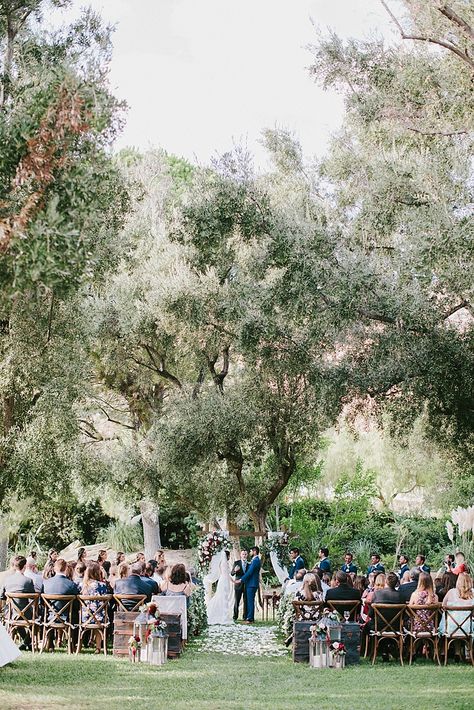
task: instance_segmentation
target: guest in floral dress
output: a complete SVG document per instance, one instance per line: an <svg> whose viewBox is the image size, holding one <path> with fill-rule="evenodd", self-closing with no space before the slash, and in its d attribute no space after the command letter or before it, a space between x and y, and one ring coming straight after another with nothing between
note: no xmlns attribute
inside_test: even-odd
<svg viewBox="0 0 474 710"><path fill-rule="evenodd" d="M296 591L295 597L295 601L302 602L323 601L323 594L319 577L312 573L308 573L304 576L302 589ZM305 621L317 619L319 615L319 606L304 605L299 608L300 618Z"/></svg>
<svg viewBox="0 0 474 710"><path fill-rule="evenodd" d="M429 605L439 603L434 590L432 578L430 574L421 572L419 576L417 589L412 594L410 598L409 605ZM434 632L434 619L432 613L428 610L420 609L415 611L415 617L413 620L413 632Z"/></svg>
<svg viewBox="0 0 474 710"><path fill-rule="evenodd" d="M96 562L91 562L88 563L84 576L84 580L82 586L81 594L85 596L93 596L100 597L108 594L108 588L105 582L101 581L101 572L100 565ZM101 605L101 599L96 599L92 600L88 600L84 602L85 606L81 610L81 618L83 623L96 623L96 620L102 624L105 620L105 615L104 610L98 611ZM100 653L101 641L101 635L95 630L96 653Z"/></svg>

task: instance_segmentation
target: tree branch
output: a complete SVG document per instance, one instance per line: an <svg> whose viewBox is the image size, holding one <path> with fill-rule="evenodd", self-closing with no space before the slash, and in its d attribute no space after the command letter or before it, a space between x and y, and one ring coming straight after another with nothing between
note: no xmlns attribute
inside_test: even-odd
<svg viewBox="0 0 474 710"><path fill-rule="evenodd" d="M437 8L439 12L452 22L458 26L471 40L474 40L474 31L472 27L461 17L451 8L447 5Z"/></svg>
<svg viewBox="0 0 474 710"><path fill-rule="evenodd" d="M146 351L150 359L154 366L157 373L164 378L170 381L174 384L180 389L182 389L182 384L178 378L167 371L165 365L164 358L158 354L160 358L160 364L158 365L154 356L153 351L151 347L145 343L141 345Z"/></svg>
<svg viewBox="0 0 474 710"><path fill-rule="evenodd" d="M99 408L103 413L106 417L109 422L117 424L123 427L134 431L135 430L135 426L127 424L115 419L111 418L110 416L105 409L101 406L99 406Z"/></svg>
<svg viewBox="0 0 474 710"><path fill-rule="evenodd" d="M406 126L406 129L413 132L426 136L436 136L449 137L461 135L465 135L469 134L469 130L449 131L424 131L411 126Z"/></svg>
<svg viewBox="0 0 474 710"><path fill-rule="evenodd" d="M469 302L465 299L463 299L460 303L453 307L449 309L442 315L441 320L442 321L446 320L447 319L458 311L469 307Z"/></svg>

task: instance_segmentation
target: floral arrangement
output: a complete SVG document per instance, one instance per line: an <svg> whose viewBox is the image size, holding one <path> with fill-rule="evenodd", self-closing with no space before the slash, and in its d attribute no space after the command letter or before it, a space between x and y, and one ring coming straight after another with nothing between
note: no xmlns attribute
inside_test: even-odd
<svg viewBox="0 0 474 710"><path fill-rule="evenodd" d="M150 602L140 607L140 612L145 613L148 617L148 622L147 639L154 632L165 633L167 626L166 622L160 617L160 614L157 606L155 602Z"/></svg>
<svg viewBox="0 0 474 710"><path fill-rule="evenodd" d="M228 538L220 531L214 531L207 534L198 544L198 562L202 575L206 574L209 568L213 556L223 550L231 550L231 544Z"/></svg>
<svg viewBox="0 0 474 710"><path fill-rule="evenodd" d="M129 649L133 656L136 656L139 651L140 651L142 644L139 636L135 636L131 635L129 639L128 644Z"/></svg>
<svg viewBox="0 0 474 710"><path fill-rule="evenodd" d="M188 636L190 637L199 635L207 628L208 624L207 613L205 601L205 595L204 586L198 585L193 591L190 598L187 616L188 620Z"/></svg>
<svg viewBox="0 0 474 710"><path fill-rule="evenodd" d="M341 657L345 655L346 655L346 650L345 646L342 642L336 641L331 645L331 650L334 656Z"/></svg>
<svg viewBox="0 0 474 710"><path fill-rule="evenodd" d="M295 597L291 592L282 596L277 611L278 626L281 633L286 637L291 633L295 616L295 610L292 603Z"/></svg>
<svg viewBox="0 0 474 710"><path fill-rule="evenodd" d="M269 533L268 538L262 546L262 551L264 554L269 556L272 551L276 554L279 565L284 568L288 561L288 554L289 534L285 532L281 534L273 533Z"/></svg>
<svg viewBox="0 0 474 710"><path fill-rule="evenodd" d="M337 611L333 611L327 608L325 608L321 613L315 624L310 627L311 637L311 641L322 640L329 640L330 636L329 632L329 628L340 623L341 621L341 616Z"/></svg>

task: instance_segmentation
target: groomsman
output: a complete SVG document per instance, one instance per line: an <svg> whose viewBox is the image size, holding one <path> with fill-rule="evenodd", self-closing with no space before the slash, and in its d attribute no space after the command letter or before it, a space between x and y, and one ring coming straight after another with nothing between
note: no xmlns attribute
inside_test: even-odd
<svg viewBox="0 0 474 710"><path fill-rule="evenodd" d="M260 576L261 562L259 554L259 547L255 546L251 550L252 557L251 562L243 576L238 580L234 580L235 585L244 584L246 589L247 609L247 614L245 622L249 624L254 622L255 608L255 596L259 587L260 581Z"/></svg>
<svg viewBox="0 0 474 710"><path fill-rule="evenodd" d="M243 618L247 618L247 605L245 585L242 583L235 587L235 595L234 610L233 617L235 622L238 619L240 603L243 596ZM234 564L231 574L236 580L240 580L246 572L249 565L248 556L248 552L246 549L242 549L240 555L240 560L237 560Z"/></svg>
<svg viewBox="0 0 474 710"><path fill-rule="evenodd" d="M415 561L416 566L419 567L420 571L429 574L431 570L429 566L425 564L425 556L420 554L418 554Z"/></svg>
<svg viewBox="0 0 474 710"><path fill-rule="evenodd" d="M301 557L299 548L294 547L290 551L290 559L292 560L292 564L290 566L288 571L288 575L289 579L295 579L296 574L299 570L304 569L305 565L303 558Z"/></svg>
<svg viewBox="0 0 474 710"><path fill-rule="evenodd" d="M403 554L402 553L399 557L399 561L400 567L398 571L398 575L400 580L402 579L405 572L410 571L409 562L409 560L407 556Z"/></svg>
<svg viewBox="0 0 474 710"><path fill-rule="evenodd" d="M329 558L329 548L321 547L319 551L319 561L316 566L324 573L330 574L331 570L331 562Z"/></svg>
<svg viewBox="0 0 474 710"><path fill-rule="evenodd" d="M371 557L371 563L367 570L367 576L373 572L378 572L385 573L385 568L380 560L380 555L374 553Z"/></svg>
<svg viewBox="0 0 474 710"><path fill-rule="evenodd" d="M341 568L341 570L347 574L357 574L357 566L353 562L353 556L351 552L346 552L344 557L345 561Z"/></svg>

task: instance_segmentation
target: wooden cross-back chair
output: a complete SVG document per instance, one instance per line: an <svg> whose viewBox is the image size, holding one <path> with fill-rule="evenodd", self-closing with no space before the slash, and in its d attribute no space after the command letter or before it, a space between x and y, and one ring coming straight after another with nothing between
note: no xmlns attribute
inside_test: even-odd
<svg viewBox="0 0 474 710"><path fill-rule="evenodd" d="M428 605L411 605L407 606L407 614L406 618L407 624L407 635L409 639L409 663L411 666L417 643L421 642L424 644L430 643L433 647L433 657L440 665L439 650L439 638L438 629L440 616L441 604L437 603Z"/></svg>
<svg viewBox="0 0 474 710"><path fill-rule="evenodd" d="M304 620L303 616L306 607L311 609L311 615L313 615L313 611L314 609L314 614L322 612L325 606L325 603L321 601L305 601L293 600L292 604L295 610L295 621Z"/></svg>
<svg viewBox="0 0 474 710"><path fill-rule="evenodd" d="M359 600L354 601L350 600L327 600L324 605L331 610L337 612L340 616L344 618L344 612L347 611L349 612L349 621L353 622L357 622L359 618L361 607L361 601Z"/></svg>
<svg viewBox="0 0 474 710"><path fill-rule="evenodd" d="M381 641L386 640L394 641L398 647L400 663L403 665L403 644L404 638L403 625L404 615L407 608L406 604L378 604L371 604L374 611L374 629L369 632L374 642L372 661L374 666L377 655L378 648Z"/></svg>
<svg viewBox="0 0 474 710"><path fill-rule="evenodd" d="M51 633L56 635L63 634L67 640L68 654L72 653L73 647L73 605L77 598L76 595L63 595L43 594L42 599L44 604L43 619L43 633L41 647L41 654L44 650ZM55 606L53 602L61 602L60 608Z"/></svg>
<svg viewBox="0 0 474 710"><path fill-rule="evenodd" d="M147 596L145 595L114 594L113 597L116 603L116 607L117 611L128 612L134 612L139 611L139 607L143 605L146 602ZM131 602L130 606L126 606L122 603L126 601Z"/></svg>
<svg viewBox="0 0 474 710"><path fill-rule="evenodd" d="M39 600L41 595L38 593L16 593L6 593L5 616L5 622L8 633L13 637L17 631L23 630L29 633L31 638L31 645L33 653L36 651L37 643L37 637L40 624L39 613ZM20 602L24 601L24 605Z"/></svg>
<svg viewBox="0 0 474 710"><path fill-rule="evenodd" d="M109 604L112 599L112 595L78 595L79 609L78 640L77 639L76 655L80 652L84 635L90 631L94 631L100 635L103 646L104 655L107 655L107 632L109 625ZM95 609L90 606L91 601L97 605Z"/></svg>
<svg viewBox="0 0 474 710"><path fill-rule="evenodd" d="M449 647L454 642L462 642L467 646L470 656L471 663L474 667L474 605L470 606L451 606L448 608L444 608L444 628L443 632L444 640L444 663L447 664Z"/></svg>

